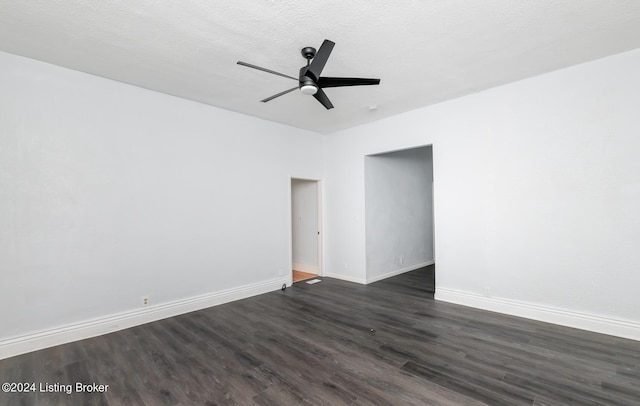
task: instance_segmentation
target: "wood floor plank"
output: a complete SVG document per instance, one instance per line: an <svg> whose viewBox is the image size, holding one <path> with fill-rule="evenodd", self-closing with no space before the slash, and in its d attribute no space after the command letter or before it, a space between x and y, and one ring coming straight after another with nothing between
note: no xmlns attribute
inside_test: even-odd
<svg viewBox="0 0 640 406"><path fill-rule="evenodd" d="M296 270L294 269L292 272L292 279L293 283L294 283L314 278L319 275L315 273L310 273L302 271Z"/></svg>
<svg viewBox="0 0 640 406"><path fill-rule="evenodd" d="M435 267L431 266L368 285L360 285L328 278L315 285L300 283L283 291L273 292L105 335L27 354L0 361L0 379L4 382L24 382L72 384L76 382L110 384L107 393L0 393L0 405L141 405L145 406L222 405L400 405L404 404L455 405L640 405L640 342L613 337L455 305L433 301Z"/></svg>
<svg viewBox="0 0 640 406"><path fill-rule="evenodd" d="M434 367L419 364L413 361L408 361L402 368L402 370L429 381L434 382L457 393L463 394L471 398L485 403L489 405L531 405L535 398L534 394L522 389L517 386L510 385L494 379L487 379L481 376L475 376L467 374L461 374L459 370L448 369L444 370Z"/></svg>

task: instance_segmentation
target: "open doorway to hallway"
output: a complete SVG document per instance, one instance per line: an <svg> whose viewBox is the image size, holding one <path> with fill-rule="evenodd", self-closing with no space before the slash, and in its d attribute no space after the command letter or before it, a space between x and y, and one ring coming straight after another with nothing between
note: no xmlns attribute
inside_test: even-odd
<svg viewBox="0 0 640 406"><path fill-rule="evenodd" d="M434 231L433 190L433 149L431 145L365 156L365 197L366 275L367 283L374 282L404 273L422 269L430 280L424 284L433 291L435 284L435 254Z"/></svg>
<svg viewBox="0 0 640 406"><path fill-rule="evenodd" d="M292 283L313 278L321 274L321 215L320 182L316 180L298 179L292 178L291 183L292 264Z"/></svg>

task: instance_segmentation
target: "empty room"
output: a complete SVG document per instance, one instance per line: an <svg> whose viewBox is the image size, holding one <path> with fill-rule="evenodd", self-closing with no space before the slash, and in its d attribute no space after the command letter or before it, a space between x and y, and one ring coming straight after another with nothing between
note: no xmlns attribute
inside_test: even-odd
<svg viewBox="0 0 640 406"><path fill-rule="evenodd" d="M238 1L74 1L0 0L0 405L640 405L640 2L595 0L350 2Z"/></svg>

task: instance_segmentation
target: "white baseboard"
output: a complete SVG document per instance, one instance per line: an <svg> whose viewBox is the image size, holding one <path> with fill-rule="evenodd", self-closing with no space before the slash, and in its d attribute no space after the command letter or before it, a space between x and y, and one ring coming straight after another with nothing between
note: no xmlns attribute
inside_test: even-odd
<svg viewBox="0 0 640 406"><path fill-rule="evenodd" d="M575 328L636 340L640 340L640 323L626 320L622 320L582 313L546 306L502 298L486 297L473 293L436 287L435 299L439 301L448 302L491 311Z"/></svg>
<svg viewBox="0 0 640 406"><path fill-rule="evenodd" d="M381 275L380 275L365 279L367 284L379 281L388 278L418 269L434 264L435 262L432 260L426 262L407 267Z"/></svg>
<svg viewBox="0 0 640 406"><path fill-rule="evenodd" d="M422 263L398 270L381 275L366 279L347 276L340 274L328 273L322 276L329 277L355 283L362 284L367 284L371 283L394 276L411 271L427 266L434 264L434 260Z"/></svg>
<svg viewBox="0 0 640 406"><path fill-rule="evenodd" d="M293 265L293 269L299 271L315 274L318 274L318 266L316 265L294 262Z"/></svg>
<svg viewBox="0 0 640 406"><path fill-rule="evenodd" d="M35 333L0 341L0 359L6 358L54 346L109 333L166 318L257 295L281 289L282 285L289 283L288 278L282 277L236 288L229 289L170 302L146 307L141 309L111 315Z"/></svg>
<svg viewBox="0 0 640 406"><path fill-rule="evenodd" d="M349 282L351 282L361 284L366 284L366 280L361 278L357 278L349 276L341 275L342 274L324 273L326 274L322 276L343 280Z"/></svg>

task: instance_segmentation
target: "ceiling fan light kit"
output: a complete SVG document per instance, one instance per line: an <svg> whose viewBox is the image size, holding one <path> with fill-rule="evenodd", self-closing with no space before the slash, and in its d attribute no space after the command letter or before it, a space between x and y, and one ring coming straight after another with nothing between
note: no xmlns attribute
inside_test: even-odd
<svg viewBox="0 0 640 406"><path fill-rule="evenodd" d="M264 99L260 101L267 102L297 89L306 95L311 95L323 105L326 109L330 109L334 107L330 100L322 89L329 87L360 86L363 85L379 85L380 79L338 77L324 77L320 76L335 44L334 42L325 39L318 50L312 47L305 47L301 49L301 54L307 61L307 65L300 68L299 75L297 79L291 76L244 62L238 60L237 64L295 80L299 82L298 86L284 91Z"/></svg>
<svg viewBox="0 0 640 406"><path fill-rule="evenodd" d="M317 93L318 89L315 85L311 84L305 84L301 86L300 85L300 89L303 94L308 95L313 95Z"/></svg>

